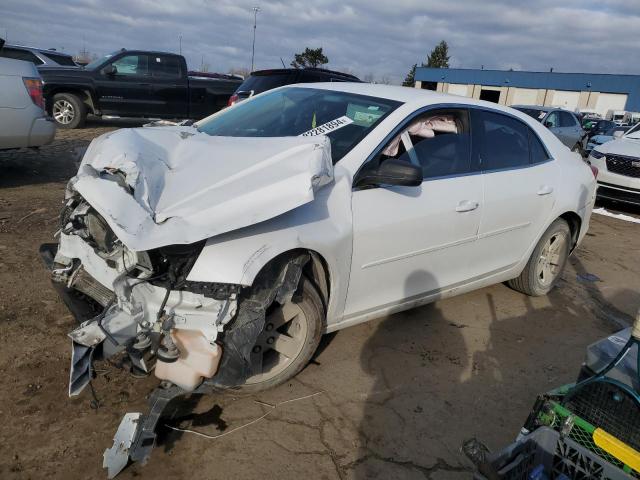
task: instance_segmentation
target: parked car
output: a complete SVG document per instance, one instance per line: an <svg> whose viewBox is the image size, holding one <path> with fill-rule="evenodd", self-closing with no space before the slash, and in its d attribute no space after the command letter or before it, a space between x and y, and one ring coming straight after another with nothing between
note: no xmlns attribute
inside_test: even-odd
<svg viewBox="0 0 640 480"><path fill-rule="evenodd" d="M587 233L596 187L594 172L540 123L516 110L479 100L416 89L373 84L336 82L287 86L265 92L191 125L121 129L93 140L75 177L69 181L58 244L44 245L41 251L57 288L85 323L71 333L74 351L70 392L75 395L90 381L90 361L120 352L130 355L137 368L150 372L155 357L155 375L189 392L204 382L211 387L258 391L278 385L296 375L313 356L322 334L502 281L529 295L544 295L554 287L571 253ZM154 424L131 427L134 445L140 444L136 431L153 432ZM104 457L126 460L127 450L114 448ZM156 422L157 416L145 417L145 422Z"/></svg>
<svg viewBox="0 0 640 480"><path fill-rule="evenodd" d="M38 147L50 143L55 135L55 125L47 116L43 108L44 104L42 89L42 82L36 68L32 63L8 58L0 58L0 149L9 149L27 147ZM0 38L0 53L2 50L2 42Z"/></svg>
<svg viewBox="0 0 640 480"><path fill-rule="evenodd" d="M594 136L604 134L612 128L616 127L618 125L614 122L609 120L599 120L591 125L587 132L587 137L588 139Z"/></svg>
<svg viewBox="0 0 640 480"><path fill-rule="evenodd" d="M44 66L61 67L69 67L80 68L73 60L73 56L51 49L43 49L32 47L13 45L5 45L0 53L0 57L9 58L31 62L38 67Z"/></svg>
<svg viewBox="0 0 640 480"><path fill-rule="evenodd" d="M200 119L225 107L229 96L242 81L230 76L222 78L189 77L185 59L180 55L168 53L122 49L92 62L83 68L73 69L44 67L40 69L45 85L44 91L47 109L61 128L77 128L82 126L88 114L116 117L134 117L158 119Z"/></svg>
<svg viewBox="0 0 640 480"><path fill-rule="evenodd" d="M620 132L619 135L620 135L627 131L631 127L628 125L624 125L620 126L616 126L611 128L603 134L595 135L589 138L585 152L587 155L597 146L607 142L613 140L616 132Z"/></svg>
<svg viewBox="0 0 640 480"><path fill-rule="evenodd" d="M560 139L560 141L574 152L582 153L583 149L583 143L586 133L574 113L555 107L526 106L520 105L515 105L514 108L524 113L537 120L545 126Z"/></svg>
<svg viewBox="0 0 640 480"><path fill-rule="evenodd" d="M588 162L599 169L598 182L598 197L610 199L632 204L640 205L640 124L637 124L619 138L594 147L588 158Z"/></svg>
<svg viewBox="0 0 640 480"><path fill-rule="evenodd" d="M306 68L302 69L290 68L285 68L281 69L275 69L256 71L246 78L229 99L228 104L229 106L263 92L282 86L299 83L338 82L361 82L360 79L353 75L320 68Z"/></svg>

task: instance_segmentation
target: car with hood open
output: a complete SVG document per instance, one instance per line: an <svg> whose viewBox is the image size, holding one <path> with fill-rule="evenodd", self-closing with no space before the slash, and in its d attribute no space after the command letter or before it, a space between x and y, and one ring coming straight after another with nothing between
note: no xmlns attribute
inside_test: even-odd
<svg viewBox="0 0 640 480"><path fill-rule="evenodd" d="M613 140L607 142L600 145L595 145L588 158L588 162L599 170L597 191L598 197L636 205L640 205L640 123L628 129L625 133L618 131L613 134Z"/></svg>
<svg viewBox="0 0 640 480"><path fill-rule="evenodd" d="M73 347L69 395L77 395L91 382L93 362L118 355L128 358L133 372L154 375L164 382L151 397L151 413L128 413L115 437L129 448L112 448L104 455L111 476L131 460L146 459L155 439L154 426L167 400L181 394L226 389L255 392L283 383L301 371L313 356L322 334L503 281L528 295L544 295L555 286L568 257L586 234L596 191L594 171L541 124L522 112L487 102L404 87L335 82L285 86L260 94L193 124L118 130L96 138L87 149L76 176L68 182L57 243L44 245L40 251L51 272L53 284L82 323L70 333Z"/></svg>

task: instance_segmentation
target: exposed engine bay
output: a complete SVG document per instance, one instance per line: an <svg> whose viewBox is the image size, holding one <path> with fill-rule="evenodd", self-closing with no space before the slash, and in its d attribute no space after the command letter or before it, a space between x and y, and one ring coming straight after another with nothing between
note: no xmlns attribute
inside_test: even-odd
<svg viewBox="0 0 640 480"><path fill-rule="evenodd" d="M302 254L276 264L253 286L188 281L187 276L204 245L204 241L186 245L173 245L136 253L121 242L101 216L76 192L69 188L62 213L58 244L42 245L41 254L51 270L53 283L81 324L68 334L72 341L72 358L69 382L69 396L79 395L94 377L93 362L122 356L134 376L154 374L162 383L151 395L149 414L127 413L116 435L114 447L105 452L104 465L111 479L132 460L145 462L151 452L155 438L155 427L165 406L173 398L190 392L207 392L242 385L252 373L251 348L264 326L265 312L274 301L287 302L293 295L308 257Z"/></svg>

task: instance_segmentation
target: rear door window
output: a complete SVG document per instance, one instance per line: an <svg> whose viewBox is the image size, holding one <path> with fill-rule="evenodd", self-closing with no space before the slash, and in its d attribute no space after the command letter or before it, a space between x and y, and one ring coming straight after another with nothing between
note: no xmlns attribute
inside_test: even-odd
<svg viewBox="0 0 640 480"><path fill-rule="evenodd" d="M10 48L4 47L0 52L0 57L10 58L18 60L27 61L35 64L36 65L40 65L44 63L43 61L39 59L36 55L31 52L27 50Z"/></svg>
<svg viewBox="0 0 640 480"><path fill-rule="evenodd" d="M150 71L152 76L159 78L180 78L183 76L182 69L182 63L178 57L174 56L153 55L149 57L151 60Z"/></svg>
<svg viewBox="0 0 640 480"><path fill-rule="evenodd" d="M560 118L559 123L560 123L559 127L574 127L576 126L576 122L572 114L571 114L567 112L558 112Z"/></svg>
<svg viewBox="0 0 640 480"><path fill-rule="evenodd" d="M472 109L471 112L473 141L472 139L473 151L472 156L478 163L483 171L490 171L528 166L530 162L529 147L529 127L521 121L513 117L501 113L482 110Z"/></svg>

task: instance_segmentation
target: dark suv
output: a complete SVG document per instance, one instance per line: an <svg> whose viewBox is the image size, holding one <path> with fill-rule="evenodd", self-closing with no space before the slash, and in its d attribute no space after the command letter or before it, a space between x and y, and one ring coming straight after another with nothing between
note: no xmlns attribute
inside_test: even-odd
<svg viewBox="0 0 640 480"><path fill-rule="evenodd" d="M255 71L248 77L243 82L229 99L228 105L230 106L238 102L246 99L252 96L281 86L298 83L337 82L362 82L356 76L349 74L318 68L307 68L303 69L290 68L286 69L275 69Z"/></svg>

